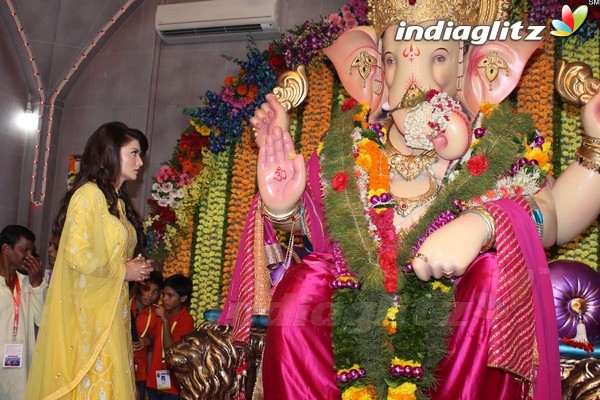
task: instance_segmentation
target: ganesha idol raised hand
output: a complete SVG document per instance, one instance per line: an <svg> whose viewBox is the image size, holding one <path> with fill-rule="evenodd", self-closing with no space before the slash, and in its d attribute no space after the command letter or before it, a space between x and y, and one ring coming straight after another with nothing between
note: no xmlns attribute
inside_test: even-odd
<svg viewBox="0 0 600 400"><path fill-rule="evenodd" d="M458 205L463 212L433 229L419 241L408 269L399 264L395 273L413 273L421 280L457 278L456 301L472 302L477 290L491 297L489 317L464 319L448 342L448 354L436 371L439 387L427 393L436 399L487 398L486 393L500 393L498 398L517 398L522 395L542 399L560 398L553 306L542 247L568 242L590 225L600 213L600 95L594 94L580 112L586 134L572 164L555 180L549 176L534 188L524 189L512 181L501 198L469 199ZM353 98L369 107L371 122L385 124L379 118L386 117L387 125L377 153L385 162L385 190L375 198L362 189L366 218L370 221L369 232L386 214L372 205L392 204L390 218L396 232L387 232L393 252L384 253L382 234L375 238L379 263L403 245L398 238L417 225L457 181L463 160L473 159L475 144L497 127L487 124L502 110L502 103L518 84L527 62L541 42L509 39L476 45L460 40L397 40L399 23L427 28L443 20L464 26L482 25L505 19L509 1L474 0L370 0L370 25L347 30L324 52L334 65L344 88ZM315 156L307 163L295 150L289 132L289 117L276 98L270 95L251 120L259 148L258 181L264 215L272 224L289 229L299 228L301 219L316 253L331 254L331 259L319 255L319 265L338 265L347 249L337 247L336 237L327 237L332 219L318 209L332 196L321 197L320 190L329 191L333 182L319 182L319 166ZM293 378L265 351L264 379L280 381L267 398L303 398L307 393L285 381ZM303 355L314 363L312 368L326 375L332 361L327 337L304 325L301 334L294 330L295 340L320 345L321 355L316 362L310 352ZM275 291L274 302L302 280L311 282L311 289L317 287L309 272L318 262L304 263L305 272L288 273ZM323 377L310 379L309 367L302 376L304 387L331 399L339 395L334 384ZM267 349L285 351L285 330L267 336ZM522 128L516 116L514 121L505 115L503 133ZM511 276L523 276L522 286L501 285L511 268ZM494 299L502 297L508 306L502 313L493 310ZM528 309L528 326L520 324L525 317L514 309ZM519 165L511 172L494 177L519 176ZM517 340L505 332L507 326L519 333ZM394 284L385 286L391 296L396 290ZM359 383L365 372L359 369L355 378ZM391 304L401 310L402 304L392 299ZM526 294L517 299L511 297L517 292ZM356 236L357 247L364 238ZM361 146L360 137L353 149ZM348 211L360 206L348 205ZM486 165L481 170L494 168Z"/></svg>

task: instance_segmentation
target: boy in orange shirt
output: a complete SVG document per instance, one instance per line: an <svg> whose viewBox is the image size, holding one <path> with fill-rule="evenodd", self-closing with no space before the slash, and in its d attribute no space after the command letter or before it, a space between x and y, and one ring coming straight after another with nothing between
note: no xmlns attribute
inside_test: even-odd
<svg viewBox="0 0 600 400"><path fill-rule="evenodd" d="M192 281L181 274L176 274L165 279L162 300L162 305L156 306L156 313L161 323L157 324L155 331L151 362L147 382L147 387L149 400L179 400L179 386L174 376L170 373L165 358L165 351L175 343L179 341L183 335L191 333L194 328L194 322L187 309L192 291Z"/></svg>
<svg viewBox="0 0 600 400"><path fill-rule="evenodd" d="M143 282L138 282L135 287L135 294L131 301L131 307L132 317L135 321L135 327L138 339L133 342L135 372L136 378L136 385L138 393L138 400L146 400L146 382L148 374L148 350L152 343L152 332L156 331L156 326L160 323L160 319L156 313L155 304L159 298L163 285L163 278L161 273L157 271L152 271L147 279Z"/></svg>

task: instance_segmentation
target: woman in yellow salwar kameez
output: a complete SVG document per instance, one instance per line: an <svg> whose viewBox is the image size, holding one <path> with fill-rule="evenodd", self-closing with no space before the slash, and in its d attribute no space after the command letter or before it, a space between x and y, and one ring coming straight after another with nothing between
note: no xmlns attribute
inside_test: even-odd
<svg viewBox="0 0 600 400"><path fill-rule="evenodd" d="M151 271L150 261L140 256L133 258L137 244L143 240L140 219L124 189L123 182L135 179L143 163L141 158L149 146L143 133L118 122L112 122L100 126L87 142L73 186L63 200L54 228L61 237L53 276L47 297L27 385L26 399L109 399L126 400L135 398L130 315L128 297L128 281L143 281Z"/></svg>

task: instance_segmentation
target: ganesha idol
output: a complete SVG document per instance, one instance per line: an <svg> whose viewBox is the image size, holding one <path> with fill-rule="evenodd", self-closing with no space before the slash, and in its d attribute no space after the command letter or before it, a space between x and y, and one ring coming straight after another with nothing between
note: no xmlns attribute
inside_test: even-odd
<svg viewBox="0 0 600 400"><path fill-rule="evenodd" d="M339 102L333 105L331 125L321 148L306 161L296 150L289 132L290 118L276 97L270 95L251 120L259 150L257 171L259 191L251 207L228 299L219 323L233 325L232 340L240 344L248 340L252 313L270 313L261 373L265 399L409 399L426 396L435 399L559 399L561 394L557 331L552 293L544 247L569 242L593 222L600 211L600 96L592 92L581 112L585 134L572 164L555 180L545 165L527 154L548 152L549 144L537 133L530 117L516 113L506 99L518 83L529 59L541 42L508 39L475 44L460 40L397 40L398 26L430 27L441 21L451 21L456 26L480 26L507 19L508 0L369 0L369 25L348 30L324 51L333 64L343 87L336 94ZM306 255L297 258L291 248L295 235L302 235ZM290 245L278 244L274 228L291 232Z"/></svg>

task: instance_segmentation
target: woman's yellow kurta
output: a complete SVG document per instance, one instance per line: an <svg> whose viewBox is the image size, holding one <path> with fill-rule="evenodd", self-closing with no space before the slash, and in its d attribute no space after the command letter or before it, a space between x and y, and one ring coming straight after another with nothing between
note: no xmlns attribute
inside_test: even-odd
<svg viewBox="0 0 600 400"><path fill-rule="evenodd" d="M135 391L129 305L127 284L124 280L126 260L132 257L136 241L135 230L125 217L123 202L119 203L120 219L109 213L105 196L94 183L87 183L75 192L69 204L53 274L47 297L28 381L25 399L133 399Z"/></svg>

